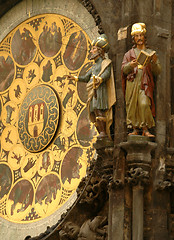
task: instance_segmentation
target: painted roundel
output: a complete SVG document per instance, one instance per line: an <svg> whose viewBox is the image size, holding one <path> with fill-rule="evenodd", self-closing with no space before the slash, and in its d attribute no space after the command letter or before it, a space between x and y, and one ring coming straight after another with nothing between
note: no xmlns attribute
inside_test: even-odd
<svg viewBox="0 0 174 240"><path fill-rule="evenodd" d="M0 55L0 92L3 92L8 89L12 82L15 74L15 70L14 63L11 57L8 53L4 52L1 52Z"/></svg>
<svg viewBox="0 0 174 240"><path fill-rule="evenodd" d="M23 28L18 28L14 34L11 44L11 49L12 55L16 62L17 63L21 65L26 65L31 62L35 55L36 51L36 45L35 38L30 29L25 27L21 27Z"/></svg>
<svg viewBox="0 0 174 240"><path fill-rule="evenodd" d="M12 181L12 173L8 165L4 164L0 164L0 183L1 187L0 196L0 200L7 196L7 195L9 192L11 187Z"/></svg>
<svg viewBox="0 0 174 240"><path fill-rule="evenodd" d="M12 222L19 223L32 223L43 219L54 214L59 218L62 213L76 200L76 190L81 180L86 174L86 170L95 153L93 145L96 139L97 133L94 126L89 120L86 105L87 94L84 93L85 85L67 79L65 75L83 75L92 67L92 62L88 59L89 51L91 47L91 41L85 31L73 21L67 17L55 14L45 14L33 17L25 21L12 30L0 44L0 149L0 217Z"/></svg>

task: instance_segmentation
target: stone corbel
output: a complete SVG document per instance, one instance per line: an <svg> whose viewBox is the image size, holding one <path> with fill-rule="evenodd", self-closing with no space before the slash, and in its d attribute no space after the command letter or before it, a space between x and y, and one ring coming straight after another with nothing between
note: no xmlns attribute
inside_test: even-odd
<svg viewBox="0 0 174 240"><path fill-rule="evenodd" d="M100 148L96 148L97 156L96 162L95 165L95 169L98 174L100 177L105 179L109 182L112 177L113 173L113 154L114 148L112 147L102 147Z"/></svg>
<svg viewBox="0 0 174 240"><path fill-rule="evenodd" d="M147 184L149 181L149 177L151 169L151 151L155 149L157 145L156 143L145 140L140 136L140 138L141 139L135 138L139 140L131 140L126 142L122 142L120 145L121 148L125 150L127 154L126 158L127 168L128 168L127 175L125 180L129 183L133 184L134 185L138 184L140 182L143 184Z"/></svg>

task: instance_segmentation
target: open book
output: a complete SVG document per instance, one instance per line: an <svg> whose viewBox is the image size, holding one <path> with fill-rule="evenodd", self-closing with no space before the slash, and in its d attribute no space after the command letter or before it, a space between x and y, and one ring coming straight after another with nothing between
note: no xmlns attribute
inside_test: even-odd
<svg viewBox="0 0 174 240"><path fill-rule="evenodd" d="M142 65L143 66L147 65L150 61L152 58L152 57L156 52L157 51L152 51L150 54L143 50L142 49L137 59L138 64Z"/></svg>

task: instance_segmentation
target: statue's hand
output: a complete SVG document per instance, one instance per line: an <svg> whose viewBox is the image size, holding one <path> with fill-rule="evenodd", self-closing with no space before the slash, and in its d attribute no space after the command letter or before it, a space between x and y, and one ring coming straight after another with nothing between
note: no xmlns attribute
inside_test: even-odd
<svg viewBox="0 0 174 240"><path fill-rule="evenodd" d="M133 68L137 66L138 64L137 60L135 59L130 62L130 66Z"/></svg>
<svg viewBox="0 0 174 240"><path fill-rule="evenodd" d="M64 77L65 77L69 80L78 81L78 77L76 76L68 75L64 75Z"/></svg>
<svg viewBox="0 0 174 240"><path fill-rule="evenodd" d="M96 76L95 79L97 85L100 85L103 81L104 80L100 77Z"/></svg>
<svg viewBox="0 0 174 240"><path fill-rule="evenodd" d="M155 53L152 57L152 62L156 63L157 61L157 55Z"/></svg>

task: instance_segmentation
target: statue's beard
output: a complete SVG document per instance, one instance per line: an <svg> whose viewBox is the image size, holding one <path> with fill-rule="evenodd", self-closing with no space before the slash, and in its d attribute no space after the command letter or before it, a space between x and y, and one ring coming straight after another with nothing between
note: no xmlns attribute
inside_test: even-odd
<svg viewBox="0 0 174 240"><path fill-rule="evenodd" d="M144 45L145 44L144 40L140 39L136 41L136 45Z"/></svg>
<svg viewBox="0 0 174 240"><path fill-rule="evenodd" d="M137 43L137 45L143 45L145 43L141 40L138 40Z"/></svg>
<svg viewBox="0 0 174 240"><path fill-rule="evenodd" d="M92 54L89 56L89 60L93 60L100 55L99 54L98 52L94 54Z"/></svg>

